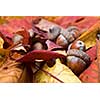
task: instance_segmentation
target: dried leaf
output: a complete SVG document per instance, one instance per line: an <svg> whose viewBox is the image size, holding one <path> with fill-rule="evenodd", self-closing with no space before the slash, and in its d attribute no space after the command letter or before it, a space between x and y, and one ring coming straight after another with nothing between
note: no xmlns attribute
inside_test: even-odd
<svg viewBox="0 0 100 100"><path fill-rule="evenodd" d="M26 45L28 45L29 41L29 36L30 38L29 33L24 27L22 28L21 29L16 31L15 34L21 35L23 37L22 41L23 39L23 44Z"/></svg>
<svg viewBox="0 0 100 100"><path fill-rule="evenodd" d="M65 28L67 28L69 26L76 26L81 30L87 30L88 29L99 21L100 21L100 18L99 17L85 16L65 16L61 17L57 17L55 20L55 22Z"/></svg>
<svg viewBox="0 0 100 100"><path fill-rule="evenodd" d="M81 35L78 39L84 42L86 46L86 50L87 49L95 45L96 43L96 36L97 32L100 27L100 22L97 23L91 27L91 28Z"/></svg>
<svg viewBox="0 0 100 100"><path fill-rule="evenodd" d="M96 45L94 46L85 52L89 55L90 58L90 61L94 61L95 60L97 56L96 49Z"/></svg>
<svg viewBox="0 0 100 100"><path fill-rule="evenodd" d="M65 58L67 57L62 54L57 53L53 51L43 50L34 50L28 53L22 57L16 60L16 61L21 62L25 62L23 63L30 62L34 62L36 60L43 60L47 61L52 59L53 58L58 58L67 59Z"/></svg>
<svg viewBox="0 0 100 100"><path fill-rule="evenodd" d="M33 74L31 68L29 66L25 66L21 75L20 74L20 78L18 80L19 83L31 83L32 82Z"/></svg>
<svg viewBox="0 0 100 100"><path fill-rule="evenodd" d="M6 49L0 49L0 68L3 64L3 62L4 64L7 59L9 55L9 53L10 51Z"/></svg>
<svg viewBox="0 0 100 100"><path fill-rule="evenodd" d="M19 65L18 61L17 63L14 61L10 61L12 60L8 61L8 59L2 66L0 69L0 84L1 82L4 83L14 83L18 82L19 79L22 73L22 69L17 67Z"/></svg>
<svg viewBox="0 0 100 100"><path fill-rule="evenodd" d="M62 47L49 40L46 41L46 42L48 49L49 50L62 49Z"/></svg>
<svg viewBox="0 0 100 100"><path fill-rule="evenodd" d="M44 16L42 18L46 19L46 20L54 22L53 21L58 17L56 16Z"/></svg>
<svg viewBox="0 0 100 100"><path fill-rule="evenodd" d="M58 27L62 29L64 29L62 27L56 24L44 19L41 19L35 26L42 30L49 32L49 29L54 26Z"/></svg>
<svg viewBox="0 0 100 100"><path fill-rule="evenodd" d="M24 17L20 16L10 16L12 17L7 16L3 19L7 20L7 23L3 24L0 25L0 31L5 35L12 38L13 36L13 34L12 33L17 31L19 29L23 27L27 30L32 28L32 21L33 21L39 18L38 16L22 16Z"/></svg>
<svg viewBox="0 0 100 100"><path fill-rule="evenodd" d="M87 53L89 53L93 56L94 54L94 57L90 57L92 58L93 61L94 58L95 56L95 59L97 56L97 60L92 62L88 69L83 72L80 76L80 79L84 82L90 82L94 83L92 82L96 83L99 82L100 84L100 39L99 41L100 38L99 36L99 39L96 39L96 47L95 45L92 49L92 51L88 50L91 51ZM95 52L95 54L93 53L92 52ZM93 50L94 50L95 51L93 51Z"/></svg>
<svg viewBox="0 0 100 100"><path fill-rule="evenodd" d="M60 63L62 62L58 59L56 59L56 64L52 67L51 68L49 67L45 64L42 69L43 70L40 70L34 75L33 82L42 83L64 83L62 82L67 83L81 83L81 82L78 78L78 77L74 75L74 74L68 67L63 64Z"/></svg>
<svg viewBox="0 0 100 100"><path fill-rule="evenodd" d="M3 48L4 40L3 41L2 37L0 37L0 49Z"/></svg>
<svg viewBox="0 0 100 100"><path fill-rule="evenodd" d="M98 70L97 61L93 61L89 67L82 73L79 77L82 82L89 83L98 83L98 75L99 71Z"/></svg>

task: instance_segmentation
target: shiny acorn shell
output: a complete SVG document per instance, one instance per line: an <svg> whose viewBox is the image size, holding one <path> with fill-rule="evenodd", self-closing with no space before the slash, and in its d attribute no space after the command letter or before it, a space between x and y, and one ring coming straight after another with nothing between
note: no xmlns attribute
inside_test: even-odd
<svg viewBox="0 0 100 100"><path fill-rule="evenodd" d="M72 69L72 70L76 75L80 75L87 67L90 63L90 57L84 52L80 50L75 49L71 49L67 51L67 55L66 60L67 58L67 63L66 63L68 67Z"/></svg>

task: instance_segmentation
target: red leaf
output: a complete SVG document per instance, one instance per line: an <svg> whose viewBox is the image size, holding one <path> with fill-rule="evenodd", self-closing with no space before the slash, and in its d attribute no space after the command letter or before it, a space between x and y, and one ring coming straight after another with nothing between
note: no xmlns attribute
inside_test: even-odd
<svg viewBox="0 0 100 100"><path fill-rule="evenodd" d="M39 35L41 39L48 39L48 35L46 34L49 34L45 31L39 28L34 25L32 27L34 33L38 35L38 37Z"/></svg>
<svg viewBox="0 0 100 100"><path fill-rule="evenodd" d="M38 59L39 60L43 60L47 61L53 58L59 58L66 59L66 56L63 55L55 52L54 51L42 50L34 50L30 52L26 54L26 55L16 61L23 62L34 62L34 60Z"/></svg>
<svg viewBox="0 0 100 100"><path fill-rule="evenodd" d="M59 17L55 19L55 22L65 28L69 26L77 26L80 30L87 29L88 29L93 25L100 20L98 17L82 16L62 16L64 17Z"/></svg>
<svg viewBox="0 0 100 100"><path fill-rule="evenodd" d="M26 45L29 43L29 39L30 37L28 32L25 28L21 28L23 29L19 30L16 32L15 33L23 36L23 44Z"/></svg>
<svg viewBox="0 0 100 100"><path fill-rule="evenodd" d="M48 49L48 50L61 49L63 47L59 46L53 42L49 40L46 41L46 42Z"/></svg>
<svg viewBox="0 0 100 100"><path fill-rule="evenodd" d="M89 67L78 77L84 82L91 83L89 82L95 83L93 82L97 83L98 81L98 67L96 63L98 62L94 61L93 61Z"/></svg>
<svg viewBox="0 0 100 100"><path fill-rule="evenodd" d="M96 45L94 46L85 52L90 56L90 60L92 61L95 60L97 56L96 51Z"/></svg>
<svg viewBox="0 0 100 100"><path fill-rule="evenodd" d="M23 27L27 30L32 28L32 21L33 21L39 18L38 16L33 16L35 17L29 16L25 16L27 17L19 18L12 18L6 21L8 21L8 22L4 24L0 25L0 31L7 36L11 38L13 37L13 34L12 33L17 31L19 29Z"/></svg>

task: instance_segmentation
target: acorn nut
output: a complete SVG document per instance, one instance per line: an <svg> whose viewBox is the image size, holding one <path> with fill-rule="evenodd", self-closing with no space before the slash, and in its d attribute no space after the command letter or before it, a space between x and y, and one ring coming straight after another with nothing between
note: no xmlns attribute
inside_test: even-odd
<svg viewBox="0 0 100 100"><path fill-rule="evenodd" d="M79 40L77 41L76 41L69 45L68 49L76 49L84 51L86 50L86 46L85 46L84 42L83 42Z"/></svg>
<svg viewBox="0 0 100 100"><path fill-rule="evenodd" d="M73 42L80 34L79 29L77 27L73 26L69 26L67 29L62 31L62 35L67 39L69 43Z"/></svg>
<svg viewBox="0 0 100 100"><path fill-rule="evenodd" d="M64 48L66 48L68 46L68 42L65 37L61 34L60 34L56 40L56 44L63 47Z"/></svg>
<svg viewBox="0 0 100 100"><path fill-rule="evenodd" d="M37 42L33 45L33 49L36 50L42 50L43 48L43 47L42 43L38 42Z"/></svg>
<svg viewBox="0 0 100 100"><path fill-rule="evenodd" d="M48 38L48 39L52 40L56 39L59 35L61 30L61 28L57 26L53 26L49 29Z"/></svg>
<svg viewBox="0 0 100 100"><path fill-rule="evenodd" d="M87 67L90 63L90 57L84 52L80 50L75 49L71 49L67 51L67 65L77 76L81 74Z"/></svg>
<svg viewBox="0 0 100 100"><path fill-rule="evenodd" d="M18 34L14 34L13 38L12 39L12 40L14 43L15 44L23 39L24 37Z"/></svg>

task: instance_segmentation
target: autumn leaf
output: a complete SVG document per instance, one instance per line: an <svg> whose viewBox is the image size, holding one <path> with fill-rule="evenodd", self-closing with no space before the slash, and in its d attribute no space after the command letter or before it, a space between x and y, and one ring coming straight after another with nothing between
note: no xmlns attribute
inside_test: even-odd
<svg viewBox="0 0 100 100"><path fill-rule="evenodd" d="M98 83L98 70L97 61L93 61L89 67L79 76L80 80L85 83Z"/></svg>
<svg viewBox="0 0 100 100"><path fill-rule="evenodd" d="M0 68L0 83L17 83L21 76L22 72L21 66L19 69L18 66L20 66L18 62L17 63L14 61L10 60L6 60L6 61Z"/></svg>
<svg viewBox="0 0 100 100"><path fill-rule="evenodd" d="M13 37L13 34L12 33L17 31L19 29L23 27L28 30L29 29L33 28L32 27L32 21L36 20L37 18L38 20L38 16L32 16L34 17L30 16L22 16L24 17L19 16L11 17L7 16L9 17L4 17L5 21L6 19L7 21L8 22L0 25L0 30L3 34L8 36L9 37Z"/></svg>
<svg viewBox="0 0 100 100"><path fill-rule="evenodd" d="M99 22L94 25L87 31L81 35L78 39L82 41L86 44L86 49L87 49L95 45L96 43L96 36L97 32L100 27L100 22Z"/></svg>
<svg viewBox="0 0 100 100"><path fill-rule="evenodd" d="M100 39L100 36L99 39L96 39L96 46L93 47L92 49L92 52L90 50L88 50L89 52L87 52L91 54L91 56L93 56L94 55L94 57L91 57L93 62L91 64L80 76L79 78L84 82L88 82L89 84L91 81L92 83L97 83L98 82L98 83L100 82L100 72L99 71L100 71L100 40L99 39ZM94 57L97 58L95 61ZM95 52L95 54L92 53L92 52ZM100 34L100 33L99 33ZM97 36L97 35L96 36ZM99 35L98 35L99 36ZM94 50L94 51L93 51ZM94 61L93 60L94 60Z"/></svg>
<svg viewBox="0 0 100 100"><path fill-rule="evenodd" d="M68 67L63 64L60 63L62 62L58 59L56 59L56 64L52 67L48 67L47 64L44 65L42 69L41 69L34 75L33 82L40 83L80 83L82 82L78 79L77 75L76 77L75 75Z"/></svg>
<svg viewBox="0 0 100 100"><path fill-rule="evenodd" d="M16 60L18 62L26 63L29 62L34 62L36 60L41 60L48 61L52 59L53 58L57 59L56 58L66 59L66 56L62 54L52 51L46 50L34 50L28 53L22 57Z"/></svg>
<svg viewBox="0 0 100 100"><path fill-rule="evenodd" d="M90 61L94 61L95 60L97 56L96 51L96 45L94 46L85 52L89 55L90 58Z"/></svg>
<svg viewBox="0 0 100 100"><path fill-rule="evenodd" d="M46 20L54 22L54 20L59 16L43 16L42 18L46 19Z"/></svg>
<svg viewBox="0 0 100 100"><path fill-rule="evenodd" d="M3 41L2 37L0 37L0 49L3 48L4 40Z"/></svg>
<svg viewBox="0 0 100 100"><path fill-rule="evenodd" d="M99 21L100 21L100 18L99 17L85 16L59 16L61 17L57 17L55 20L55 24L56 23L65 28L67 28L69 26L76 26L81 30L87 30Z"/></svg>

